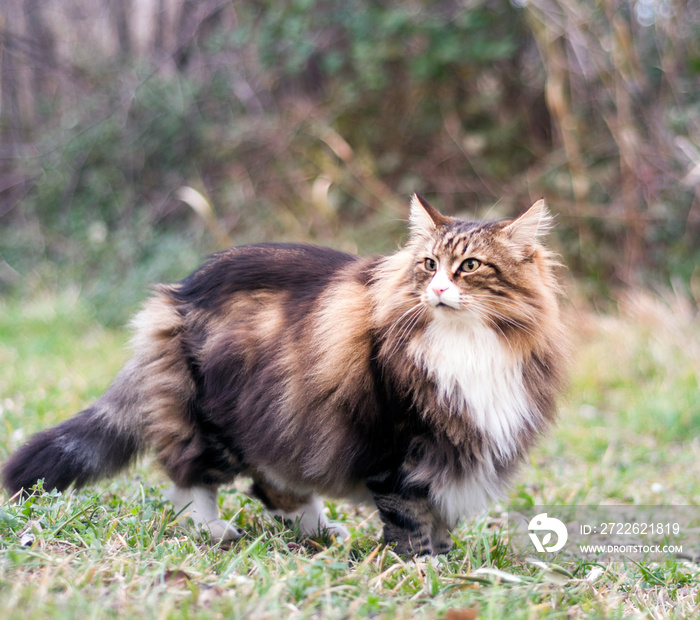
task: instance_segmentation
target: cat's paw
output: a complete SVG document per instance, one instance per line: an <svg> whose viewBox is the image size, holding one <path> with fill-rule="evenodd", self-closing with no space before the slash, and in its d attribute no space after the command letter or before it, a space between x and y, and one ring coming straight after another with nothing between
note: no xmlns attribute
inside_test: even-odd
<svg viewBox="0 0 700 620"><path fill-rule="evenodd" d="M286 521L292 524L297 524L299 531L303 534L310 536L317 536L325 532L339 540L347 539L350 535L349 531L341 524L330 521L323 511L323 504L316 496L308 502L299 506L296 510L287 512L277 510L269 512L274 516L280 516Z"/></svg>
<svg viewBox="0 0 700 620"><path fill-rule="evenodd" d="M346 539L350 537L350 533L348 529L341 524L329 521L324 525L324 526L329 535L333 535L338 540L342 540Z"/></svg>
<svg viewBox="0 0 700 620"><path fill-rule="evenodd" d="M200 524L201 529L208 534L211 540L216 543L222 542L223 543L238 539L242 536L242 532L229 523L221 519L216 519Z"/></svg>

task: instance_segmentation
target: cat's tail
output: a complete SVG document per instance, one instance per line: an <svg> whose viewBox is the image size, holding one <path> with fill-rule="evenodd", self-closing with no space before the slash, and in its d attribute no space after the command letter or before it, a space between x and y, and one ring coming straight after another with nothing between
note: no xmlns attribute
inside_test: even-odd
<svg viewBox="0 0 700 620"><path fill-rule="evenodd" d="M167 288L163 286L135 318L133 345L136 354L122 369L106 392L93 405L66 421L33 436L12 455L2 468L3 484L12 497L22 491L26 494L42 478L44 490L63 490L72 484L78 487L115 474L130 463L148 447L154 444L154 433L160 429L160 436L187 432L178 428L178 421L186 419L186 403L191 396L192 382L187 363L183 358L180 336L183 330L183 321Z"/></svg>
<svg viewBox="0 0 700 620"><path fill-rule="evenodd" d="M4 465L2 471L3 483L11 497L23 490L25 494L42 478L44 490L58 489L62 491L72 484L79 487L104 477L112 475L127 465L141 452L143 441L141 430L133 418L134 401L130 402L129 394L130 375L128 364L107 392L92 406L82 411L66 421L36 434L17 450Z"/></svg>

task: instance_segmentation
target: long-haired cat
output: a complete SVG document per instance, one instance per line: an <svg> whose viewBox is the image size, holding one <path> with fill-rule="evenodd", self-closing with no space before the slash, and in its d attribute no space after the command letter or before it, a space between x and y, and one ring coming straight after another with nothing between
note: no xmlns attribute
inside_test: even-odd
<svg viewBox="0 0 700 620"><path fill-rule="evenodd" d="M10 458L3 468L4 484L12 496L42 480L46 489L80 486L116 472L149 449L175 484L168 498L216 540L231 540L241 533L218 517L217 489L240 474L253 479L251 490L273 513L298 522L303 533L325 528L342 538L348 531L325 517L318 494L374 502L384 525L384 540L402 554L440 554L451 548L451 530L459 518L482 510L500 496L524 454L553 418L565 363L564 331L559 315L553 258L540 242L552 222L542 200L515 220L481 223L446 217L416 194L411 203L410 237L404 249L385 257L362 258L311 245L259 244L220 251L180 284L160 286L134 320L133 355L104 395L93 405L63 423L35 435Z"/></svg>

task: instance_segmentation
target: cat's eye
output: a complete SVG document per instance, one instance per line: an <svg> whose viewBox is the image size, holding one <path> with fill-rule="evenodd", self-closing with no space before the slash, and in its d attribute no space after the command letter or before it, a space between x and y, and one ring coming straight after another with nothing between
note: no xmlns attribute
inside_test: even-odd
<svg viewBox="0 0 700 620"><path fill-rule="evenodd" d="M463 272L472 272L476 270L482 264L478 259L470 258L462 262L459 269Z"/></svg>
<svg viewBox="0 0 700 620"><path fill-rule="evenodd" d="M437 264L435 260L431 258L426 258L424 261L425 268L429 271L435 271L437 268Z"/></svg>

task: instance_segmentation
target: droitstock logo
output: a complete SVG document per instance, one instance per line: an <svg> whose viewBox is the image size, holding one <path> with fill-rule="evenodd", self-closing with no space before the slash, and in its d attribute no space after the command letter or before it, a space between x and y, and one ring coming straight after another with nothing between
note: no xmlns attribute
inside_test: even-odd
<svg viewBox="0 0 700 620"><path fill-rule="evenodd" d="M542 553L547 552L556 552L563 548L568 538L568 532L565 524L560 520L554 517L548 517L547 512L536 515L532 518L528 524L529 536L538 552ZM557 535L557 540L555 544L548 545L552 537L552 531ZM535 531L546 532L541 540Z"/></svg>
<svg viewBox="0 0 700 620"><path fill-rule="evenodd" d="M556 558L597 562L658 561L683 561L700 557L700 513L697 505L536 505L509 505L506 517L506 525L513 550L525 554L535 554L544 560Z"/></svg>

